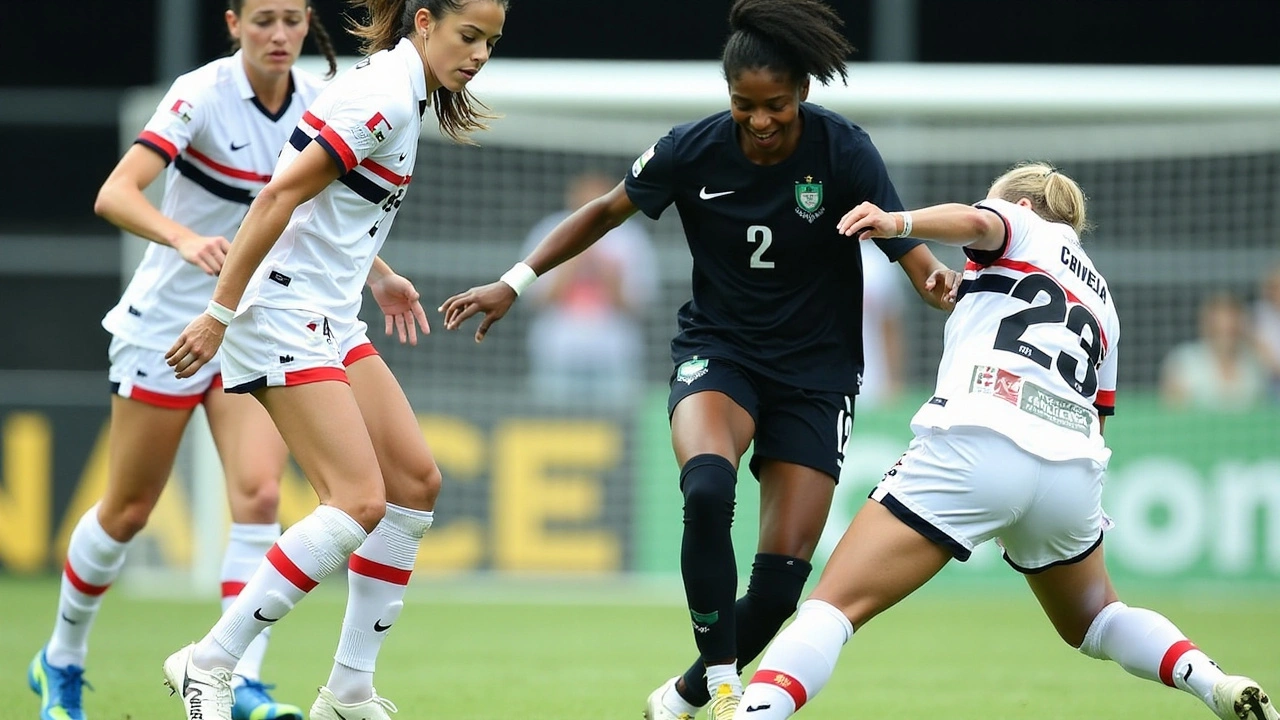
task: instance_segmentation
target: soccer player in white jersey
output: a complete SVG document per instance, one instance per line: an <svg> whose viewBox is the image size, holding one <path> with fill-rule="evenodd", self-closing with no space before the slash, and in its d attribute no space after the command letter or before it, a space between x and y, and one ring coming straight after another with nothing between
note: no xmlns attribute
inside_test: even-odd
<svg viewBox="0 0 1280 720"><path fill-rule="evenodd" d="M342 350L363 328L357 323L363 285L367 282L388 319L416 342L415 326L428 333L427 319L412 286L377 258L412 177L423 117L433 105L442 133L461 142L488 117L465 88L487 62L505 24L506 0L356 0L349 4L368 11L367 24L352 29L370 55L329 85L301 118L268 183L256 197L231 246L208 308L183 331L166 356L179 377L196 376L221 347L223 383L229 392L252 393L267 410L321 500L320 507L282 533L244 589L203 639L174 653L163 664L167 682L182 698L188 720L230 720L230 672L258 632L278 621L323 578L348 566L349 598L332 673L309 712L311 720L385 720L396 707L373 690L376 654L402 610L404 593L441 484L441 475L403 391L377 354L343 365Z"/></svg>
<svg viewBox="0 0 1280 720"><path fill-rule="evenodd" d="M1113 660L1131 674L1181 689L1200 699L1221 719L1277 720L1280 716L1256 681L1225 673L1162 615L1121 603L1105 569L1101 541L1108 522L1101 508L1102 481L1110 452L1102 439L1103 421L1113 411L1119 323L1109 288L1080 245L1079 234L1085 226L1085 198L1075 182L1046 164L1019 165L995 181L986 199L973 206L945 204L910 212L888 213L865 203L841 218L838 231L857 239L911 236L964 247L968 259L955 310L948 322L935 393L911 421L915 436L902 458L888 471L841 539L810 599L803 603L794 622L772 642L744 694L735 720L776 720L789 717L821 690L831 676L840 650L858 628L924 584L952 558L965 561L975 546L998 537L1007 562L1024 576L1061 638L1090 657Z"/></svg>
<svg viewBox="0 0 1280 720"><path fill-rule="evenodd" d="M109 378L112 392L107 489L101 500L82 516L71 536L52 637L30 665L29 684L41 697L41 720L79 720L85 717L81 696L89 633L105 592L119 574L129 543L146 523L170 475L180 439L195 407L203 403L223 465L233 523L222 569L222 602L229 604L281 531L276 518L280 475L288 454L268 415L253 400L220 393L217 359L192 379L176 380L164 362L164 353L189 320L200 314L211 295L229 243L251 200L270 177L277 156L308 104L318 96L324 81L293 67L309 32L335 69L332 45L306 0L230 0L224 19L237 51L176 79L148 123L101 188L95 208L106 220L152 242L118 305L102 321L111 334ZM273 702L259 676L268 633L261 634L235 671L235 718L244 720L303 719L299 707ZM142 191L163 173L169 165L161 207L152 206Z"/></svg>

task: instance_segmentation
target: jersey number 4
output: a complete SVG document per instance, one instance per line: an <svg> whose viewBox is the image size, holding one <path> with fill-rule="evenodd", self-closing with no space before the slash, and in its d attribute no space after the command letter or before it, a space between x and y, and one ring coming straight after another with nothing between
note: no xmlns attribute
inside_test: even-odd
<svg viewBox="0 0 1280 720"><path fill-rule="evenodd" d="M1101 356L1101 334L1099 322L1085 306L1068 302L1065 290L1048 276L1036 273L1026 276L1017 282L1007 276L986 275L976 281L972 291L998 292L1031 303L1043 294L1048 302L1034 305L1004 318L998 328L993 348L1019 354L1047 369L1055 367L1066 383L1085 398L1091 398L1097 390L1097 365ZM1080 338L1079 345L1085 354L1084 377L1079 378L1080 362L1078 358L1064 351L1058 354L1056 360L1043 350L1022 338L1030 326L1044 323L1065 323L1066 328Z"/></svg>

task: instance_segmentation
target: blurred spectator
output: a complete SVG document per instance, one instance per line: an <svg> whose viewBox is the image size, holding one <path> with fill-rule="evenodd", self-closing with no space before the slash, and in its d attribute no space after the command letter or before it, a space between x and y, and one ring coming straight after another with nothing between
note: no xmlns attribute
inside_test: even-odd
<svg viewBox="0 0 1280 720"><path fill-rule="evenodd" d="M657 261L647 232L635 217L610 232L583 253L551 271L531 286L525 297L536 306L537 317L532 321L528 342L532 392L536 401L556 407L595 410L620 410L628 408L642 388L645 375L643 316L658 290ZM548 215L531 229L522 252L526 255L544 236L573 211L611 189L617 180L590 172L573 178L566 188L565 209Z"/></svg>
<svg viewBox="0 0 1280 720"><path fill-rule="evenodd" d="M1266 372L1247 328L1244 307L1236 298L1226 295L1218 295L1210 298L1201 306L1199 320L1200 339L1175 347L1164 360L1161 381L1161 396L1167 405L1207 410L1240 411L1256 406L1264 397L1267 383Z"/></svg>
<svg viewBox="0 0 1280 720"><path fill-rule="evenodd" d="M863 328L864 368L857 403L859 411L893 403L902 388L904 367L902 319L903 293L902 287L904 276L873 243L861 243L864 285Z"/></svg>
<svg viewBox="0 0 1280 720"><path fill-rule="evenodd" d="M1264 279L1261 288L1261 295L1254 309L1254 333L1259 352L1270 376L1270 387L1272 400L1280 401L1280 265L1276 265Z"/></svg>

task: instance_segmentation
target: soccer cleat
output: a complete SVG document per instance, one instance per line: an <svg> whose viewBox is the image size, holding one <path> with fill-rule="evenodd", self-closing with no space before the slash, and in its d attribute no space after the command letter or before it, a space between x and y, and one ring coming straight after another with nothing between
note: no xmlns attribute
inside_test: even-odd
<svg viewBox="0 0 1280 720"><path fill-rule="evenodd" d="M305 720L302 711L298 706L276 702L268 692L275 686L262 684L260 681L241 678L244 682L233 690L232 720Z"/></svg>
<svg viewBox="0 0 1280 720"><path fill-rule="evenodd" d="M708 720L732 720L740 703L741 695L734 693L732 688L728 683L719 685L709 705L708 714Z"/></svg>
<svg viewBox="0 0 1280 720"><path fill-rule="evenodd" d="M30 663L28 674L29 685L33 692L41 696L40 720L86 720L82 705L82 689L87 686L91 688L84 679L84 668L77 666L55 667L47 662L45 650L43 647Z"/></svg>
<svg viewBox="0 0 1280 720"><path fill-rule="evenodd" d="M328 688L321 686L318 695L310 710L309 716L310 720L390 720L390 713L399 712L394 703L377 695L376 689L371 698L361 703L351 704L340 703Z"/></svg>
<svg viewBox="0 0 1280 720"><path fill-rule="evenodd" d="M676 713L671 710L662 702L667 691L674 688L679 676L672 678L655 690L648 696L644 713L644 720L694 720L695 715L687 713Z"/></svg>
<svg viewBox="0 0 1280 720"><path fill-rule="evenodd" d="M1221 720L1280 720L1280 714L1271 703L1269 698L1256 681L1243 676L1227 676L1213 687L1213 698L1217 713Z"/></svg>
<svg viewBox="0 0 1280 720"><path fill-rule="evenodd" d="M163 669L167 684L172 693L180 694L185 708L187 720L232 720L233 693L230 684L232 672L227 668L216 668L206 671L194 666L191 659L195 644L190 644L171 655L164 661Z"/></svg>

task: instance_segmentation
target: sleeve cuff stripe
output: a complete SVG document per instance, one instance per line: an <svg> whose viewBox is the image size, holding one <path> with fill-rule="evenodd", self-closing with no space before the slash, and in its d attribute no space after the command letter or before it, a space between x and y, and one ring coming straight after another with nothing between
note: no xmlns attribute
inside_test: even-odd
<svg viewBox="0 0 1280 720"><path fill-rule="evenodd" d="M319 134L316 139L335 159L344 173L351 171L359 162L354 153L340 136L327 125Z"/></svg>
<svg viewBox="0 0 1280 720"><path fill-rule="evenodd" d="M178 155L179 151L176 145L159 134L152 131L143 131L138 137L136 141L145 145L159 152L166 157L168 161L172 162Z"/></svg>

